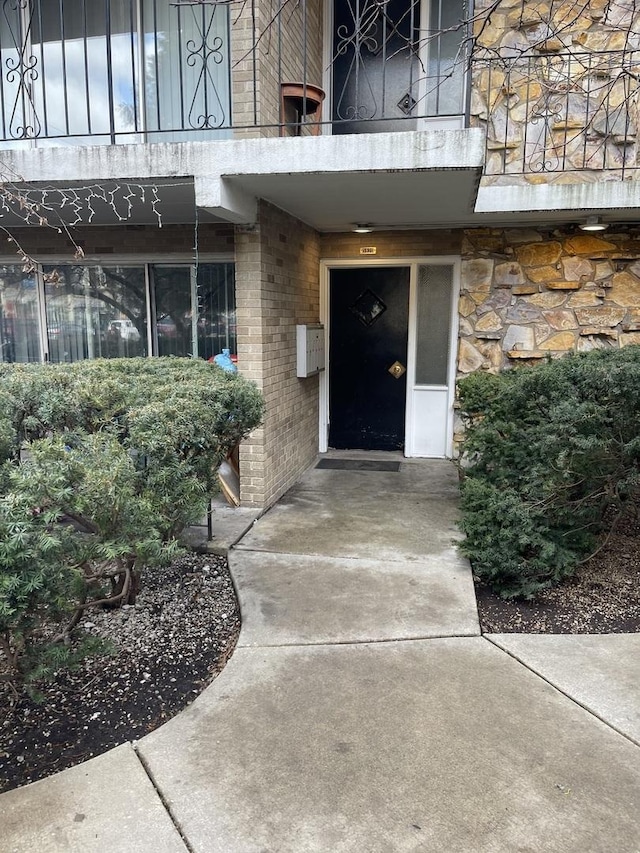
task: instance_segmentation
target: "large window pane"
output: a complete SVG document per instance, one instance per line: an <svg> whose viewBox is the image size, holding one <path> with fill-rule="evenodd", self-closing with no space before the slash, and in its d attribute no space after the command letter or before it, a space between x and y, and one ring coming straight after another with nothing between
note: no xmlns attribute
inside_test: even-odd
<svg viewBox="0 0 640 853"><path fill-rule="evenodd" d="M47 328L50 360L54 362L76 361L87 358L147 356L146 304L144 267L62 266L44 267Z"/></svg>
<svg viewBox="0 0 640 853"><path fill-rule="evenodd" d="M168 3L164 0L143 0L146 109L148 131L166 131L186 129L186 133L148 133L149 141L186 141L202 136L192 131L203 131L207 138L229 136L228 132L217 130L230 126L229 6L223 3L198 3L186 4Z"/></svg>
<svg viewBox="0 0 640 853"><path fill-rule="evenodd" d="M453 266L425 265L418 267L417 333L416 366L416 385L447 385L450 341L451 311L453 276Z"/></svg>
<svg viewBox="0 0 640 853"><path fill-rule="evenodd" d="M149 355L147 320L149 312L153 319L152 332L153 354L211 358L226 348L236 353L236 330L234 268L232 263L199 264L196 278L191 264L162 264L149 267L152 302L147 306L146 265L111 266L66 264L43 266L47 335L45 350L51 362L70 362L90 358L138 357ZM35 276L24 273L19 265L0 265L0 361L37 361L41 358L39 289Z"/></svg>
<svg viewBox="0 0 640 853"><path fill-rule="evenodd" d="M111 141L110 134L133 131L138 123L139 106L135 80L139 77L136 11L136 0L113 0L108 4L86 0L65 0L64 4L53 3L48 0L38 0L34 4L32 23L32 51L38 72L33 91L40 136L59 137L75 135L70 144L85 144ZM103 137L86 138L82 134L107 134ZM117 141L134 141L135 137L126 136Z"/></svg>
<svg viewBox="0 0 640 853"><path fill-rule="evenodd" d="M0 270L0 362L36 362L40 360L40 338L38 320L38 300L36 279L34 273L24 273L20 265L1 265Z"/></svg>
<svg viewBox="0 0 640 853"><path fill-rule="evenodd" d="M236 337L236 311L235 300L234 267L232 263L202 264L198 269L197 281L198 289L198 356L208 359L220 353L223 348L228 348L233 355L237 352Z"/></svg>
<svg viewBox="0 0 640 853"><path fill-rule="evenodd" d="M231 136L230 53L229 6L225 3L180 3L167 0L18 0L4 0L0 16L0 62L4 71L0 76L0 114L3 147L23 147L36 138L39 145L86 144L141 141L143 131L151 141L184 141L196 138L218 138Z"/></svg>
<svg viewBox="0 0 640 853"><path fill-rule="evenodd" d="M152 278L155 303L154 307L156 347L155 354L162 356L173 355L185 357L193 355L191 266L152 266Z"/></svg>

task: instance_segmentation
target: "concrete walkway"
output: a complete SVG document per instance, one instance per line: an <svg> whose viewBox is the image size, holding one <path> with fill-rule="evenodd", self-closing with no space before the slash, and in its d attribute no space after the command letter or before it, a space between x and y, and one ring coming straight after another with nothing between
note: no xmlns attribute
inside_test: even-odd
<svg viewBox="0 0 640 853"><path fill-rule="evenodd" d="M640 635L586 636L480 635L469 567L455 552L457 493L455 468L446 462L404 461L399 472L312 470L231 550L230 561L241 599L243 626L237 651L221 675L188 709L135 745L124 745L83 765L0 797L0 850L15 853L135 851L213 853L515 853L638 853L640 849Z"/></svg>

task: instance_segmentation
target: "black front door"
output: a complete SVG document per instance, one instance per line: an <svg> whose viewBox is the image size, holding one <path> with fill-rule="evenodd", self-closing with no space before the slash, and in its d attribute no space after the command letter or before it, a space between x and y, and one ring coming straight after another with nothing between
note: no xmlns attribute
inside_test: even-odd
<svg viewBox="0 0 640 853"><path fill-rule="evenodd" d="M329 444L332 448L383 450L395 450L404 448L405 424L407 347L410 267L367 267L356 269L336 269L331 271L330 286L330 421Z"/></svg>

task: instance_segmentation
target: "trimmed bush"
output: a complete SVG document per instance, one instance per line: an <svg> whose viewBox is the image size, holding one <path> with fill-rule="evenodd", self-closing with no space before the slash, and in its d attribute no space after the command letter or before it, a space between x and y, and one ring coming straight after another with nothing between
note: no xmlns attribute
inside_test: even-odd
<svg viewBox="0 0 640 853"><path fill-rule="evenodd" d="M263 402L254 384L205 362L187 359L163 358L90 361L61 365L1 365L0 370L0 651L9 663L16 681L72 661L71 633L88 606L117 606L135 601L142 566L163 564L177 554L177 538L185 527L203 516L208 498L216 488L216 470L229 451L262 421ZM51 617L67 619L59 637L43 636L41 627Z"/></svg>
<svg viewBox="0 0 640 853"><path fill-rule="evenodd" d="M534 367L520 368L500 375L474 374L460 382L460 402L467 433L463 447L462 528L467 537L460 548L470 558L475 573L504 597L529 597L571 575L578 563L591 553L603 529L614 527L625 511L638 506L640 495L640 347L630 346L620 350L598 350L584 354L574 354Z"/></svg>

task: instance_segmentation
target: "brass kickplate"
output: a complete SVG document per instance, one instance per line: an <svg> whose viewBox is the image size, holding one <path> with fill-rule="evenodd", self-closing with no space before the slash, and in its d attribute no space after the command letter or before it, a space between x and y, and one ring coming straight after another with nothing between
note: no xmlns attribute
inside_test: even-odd
<svg viewBox="0 0 640 853"><path fill-rule="evenodd" d="M388 370L388 371L393 377L397 379L401 378L406 371L406 368L399 361L395 361Z"/></svg>

